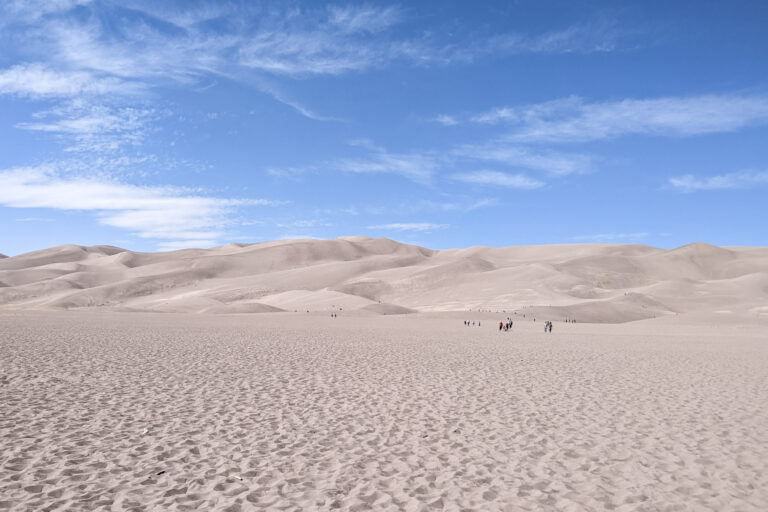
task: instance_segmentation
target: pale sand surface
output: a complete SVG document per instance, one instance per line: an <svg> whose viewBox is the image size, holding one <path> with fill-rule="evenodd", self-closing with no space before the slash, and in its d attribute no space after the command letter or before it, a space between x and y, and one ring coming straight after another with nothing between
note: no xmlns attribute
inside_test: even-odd
<svg viewBox="0 0 768 512"><path fill-rule="evenodd" d="M92 309L175 313L253 313L281 311L358 311L368 314L463 311L480 309L518 311L535 306L537 312L557 321L572 317L584 322L615 323L693 313L742 315L768 318L768 248L718 247L698 242L669 250L639 245L590 244L508 247L477 247L438 251L383 239L351 237L328 240L286 240L246 245L231 244L206 250L192 249L158 253L137 253L116 247L63 245L0 260L0 308Z"/></svg>
<svg viewBox="0 0 768 512"><path fill-rule="evenodd" d="M552 335L544 335L542 322L516 321L513 333L498 332L499 315L460 314L351 317L285 313L229 316L135 313L6 311L0 313L0 510L529 510L766 511L768 507L768 333L765 323L726 322L692 326L682 317L614 325L556 323ZM463 327L464 318L483 321L483 327Z"/></svg>

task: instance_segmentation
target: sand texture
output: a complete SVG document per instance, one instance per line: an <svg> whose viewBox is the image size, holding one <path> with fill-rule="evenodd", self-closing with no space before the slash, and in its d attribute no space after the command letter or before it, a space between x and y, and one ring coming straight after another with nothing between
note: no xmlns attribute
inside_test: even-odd
<svg viewBox="0 0 768 512"><path fill-rule="evenodd" d="M544 335L540 321L517 320L512 332L498 332L496 314L471 314L483 327L465 327L457 315L339 316L269 312L256 315L188 315L141 313L0 311L0 510L23 511L68 510L194 510L571 511L768 511L768 342L765 323L689 324L676 317L621 324L556 324L553 334Z"/></svg>
<svg viewBox="0 0 768 512"><path fill-rule="evenodd" d="M768 316L768 248L718 247L696 242L670 251L639 245L605 245L595 244L492 248L484 247L437 251L384 239L349 237L332 240L289 240L247 245L232 244L207 250L190 249L163 253L136 253L115 247L65 245L0 260L0 308L106 309L132 311L227 314L284 311L356 311L363 315L476 310L513 311L528 307L553 319L575 318L585 322L616 323L678 314L699 313Z"/></svg>

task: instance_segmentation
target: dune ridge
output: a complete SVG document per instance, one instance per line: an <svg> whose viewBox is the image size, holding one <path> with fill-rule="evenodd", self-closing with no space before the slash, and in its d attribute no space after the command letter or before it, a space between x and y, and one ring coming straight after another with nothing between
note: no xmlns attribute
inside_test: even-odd
<svg viewBox="0 0 768 512"><path fill-rule="evenodd" d="M482 246L438 251L394 241L357 236L326 240L286 240L253 244L230 244L210 249L191 249L145 254L105 245L91 246L65 245L0 259L0 307L28 309L46 308L61 309L99 308L126 311L197 313L247 313L289 311L351 311L361 314L395 314L467 310L518 311L527 308L555 319L575 318L591 322L616 323L677 314L700 313L768 314L768 249L751 247L717 247L701 242L667 250L640 245L584 244L490 248Z"/></svg>

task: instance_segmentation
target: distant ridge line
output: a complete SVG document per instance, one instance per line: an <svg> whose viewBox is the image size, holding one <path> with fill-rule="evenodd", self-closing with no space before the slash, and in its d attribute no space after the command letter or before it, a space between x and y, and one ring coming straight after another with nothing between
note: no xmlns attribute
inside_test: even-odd
<svg viewBox="0 0 768 512"><path fill-rule="evenodd" d="M108 245L83 246L67 244L0 259L0 306L8 308L105 309L113 310L221 314L253 314L285 311L371 315L450 311L520 311L553 320L577 318L585 322L616 323L688 313L767 315L768 309L768 247L724 248L698 242L668 250L637 244L572 244L469 248L433 250L388 239L357 236L327 240L298 239L150 253L136 252Z"/></svg>

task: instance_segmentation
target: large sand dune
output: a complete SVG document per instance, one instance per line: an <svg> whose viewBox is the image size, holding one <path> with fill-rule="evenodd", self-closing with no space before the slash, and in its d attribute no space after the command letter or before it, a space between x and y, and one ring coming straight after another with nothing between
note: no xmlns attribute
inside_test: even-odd
<svg viewBox="0 0 768 512"><path fill-rule="evenodd" d="M348 237L332 240L290 240L247 245L233 244L206 250L192 249L161 253L137 253L110 246L85 247L65 245L0 260L0 304L7 308L100 308L136 311L211 313L246 313L283 311L351 311L366 314L479 310L530 312L554 319L575 318L582 321L612 323L685 313L760 315L768 314L768 248L723 248L696 242L670 251L639 245L590 244L492 248L484 247L436 251L383 239Z"/></svg>
<svg viewBox="0 0 768 512"><path fill-rule="evenodd" d="M356 237L324 241L297 240L149 254L102 246L62 246L0 260L0 510L117 510L522 511L768 511L768 249L724 248L695 243L671 251L636 245L585 245L431 250L387 240ZM505 317L514 317L512 332L497 329ZM544 334L541 320L555 320L554 333Z"/></svg>

